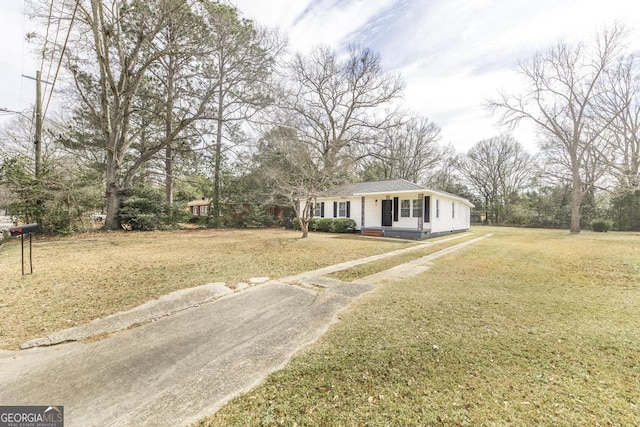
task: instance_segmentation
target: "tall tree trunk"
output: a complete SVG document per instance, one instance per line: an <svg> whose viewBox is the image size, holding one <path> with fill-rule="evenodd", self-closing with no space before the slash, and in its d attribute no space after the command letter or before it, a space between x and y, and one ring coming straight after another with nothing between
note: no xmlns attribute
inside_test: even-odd
<svg viewBox="0 0 640 427"><path fill-rule="evenodd" d="M166 202L169 206L173 204L174 196L174 179L173 175L174 153L170 142L166 149L165 154L165 194ZM169 133L166 135L170 135Z"/></svg>
<svg viewBox="0 0 640 427"><path fill-rule="evenodd" d="M583 195L582 188L582 181L579 175L579 171L574 170L572 180L571 207L571 216L570 233L575 234L580 233L581 207Z"/></svg>
<svg viewBox="0 0 640 427"><path fill-rule="evenodd" d="M117 174L117 163L115 157L112 153L108 152L107 153L106 187L105 194L106 216L104 226L105 230L114 230L119 228L118 214L120 205L121 195L121 188Z"/></svg>
<svg viewBox="0 0 640 427"><path fill-rule="evenodd" d="M174 156L172 136L173 130L173 114L175 94L175 72L174 55L170 54L168 58L167 71L167 83L166 81L167 92L165 118L165 138L167 145L165 152L165 200L168 205L172 205L174 197L174 178L173 174ZM173 44L175 40L173 31L169 30L168 43Z"/></svg>
<svg viewBox="0 0 640 427"><path fill-rule="evenodd" d="M308 236L309 225L311 217L311 198L307 197L302 211L298 212L299 208L294 200L294 211L298 213L298 218L302 234L301 238L307 238Z"/></svg>
<svg viewBox="0 0 640 427"><path fill-rule="evenodd" d="M221 118L219 117L217 121L216 143L215 150L214 177L214 192L212 204L213 208L213 214L217 219L220 213L220 209L221 165L222 137L222 127L223 123Z"/></svg>
<svg viewBox="0 0 640 427"><path fill-rule="evenodd" d="M218 101L217 122L215 154L214 187L214 192L212 204L215 221L219 218L220 212L221 163L222 141L222 137L224 121L224 96L223 85L224 71L223 62L221 61L219 68L219 94Z"/></svg>

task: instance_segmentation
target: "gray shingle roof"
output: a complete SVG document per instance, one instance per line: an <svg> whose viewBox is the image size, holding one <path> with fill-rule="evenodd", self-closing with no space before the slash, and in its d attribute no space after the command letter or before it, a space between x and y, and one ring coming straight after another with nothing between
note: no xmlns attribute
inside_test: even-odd
<svg viewBox="0 0 640 427"><path fill-rule="evenodd" d="M352 196L358 194L362 194L405 191L420 191L427 190L426 188L403 179L398 179L394 180L375 181L347 184L328 191L322 195L328 197L341 197Z"/></svg>
<svg viewBox="0 0 640 427"><path fill-rule="evenodd" d="M350 183L324 192L320 197L330 198L331 197L342 197L363 196L369 194L385 193L390 194L402 192L425 192L431 194L438 194L442 196L447 196L460 201L472 207L472 203L463 197L453 194L438 190L434 190L424 187L403 179L395 179L397 180L374 181L358 183Z"/></svg>

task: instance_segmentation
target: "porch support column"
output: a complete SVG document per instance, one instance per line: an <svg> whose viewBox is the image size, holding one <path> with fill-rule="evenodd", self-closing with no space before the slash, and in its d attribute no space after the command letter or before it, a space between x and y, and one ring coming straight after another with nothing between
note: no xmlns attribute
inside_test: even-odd
<svg viewBox="0 0 640 427"><path fill-rule="evenodd" d="M418 220L418 229L419 231L423 231L424 223L424 194L418 194L418 199L421 207L420 210L420 214Z"/></svg>
<svg viewBox="0 0 640 427"><path fill-rule="evenodd" d="M365 198L363 195L361 198L361 230L363 230L365 226Z"/></svg>

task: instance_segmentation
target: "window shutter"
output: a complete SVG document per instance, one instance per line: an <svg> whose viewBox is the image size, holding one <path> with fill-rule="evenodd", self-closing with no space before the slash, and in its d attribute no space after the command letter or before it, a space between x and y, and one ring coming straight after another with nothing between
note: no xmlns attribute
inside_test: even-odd
<svg viewBox="0 0 640 427"><path fill-rule="evenodd" d="M324 209L324 207L325 203L323 202L322 201L320 205L321 209L320 217L323 218L325 214Z"/></svg>
<svg viewBox="0 0 640 427"><path fill-rule="evenodd" d="M336 218L338 213L338 203L334 201L333 204L333 217Z"/></svg>
<svg viewBox="0 0 640 427"><path fill-rule="evenodd" d="M394 197L393 200L393 221L397 222L399 218L399 199L398 197Z"/></svg>
<svg viewBox="0 0 640 427"><path fill-rule="evenodd" d="M352 202L348 201L346 203L346 217L349 218L350 218L350 207L351 203Z"/></svg>
<svg viewBox="0 0 640 427"><path fill-rule="evenodd" d="M430 196L425 196L424 199L424 222L430 222Z"/></svg>

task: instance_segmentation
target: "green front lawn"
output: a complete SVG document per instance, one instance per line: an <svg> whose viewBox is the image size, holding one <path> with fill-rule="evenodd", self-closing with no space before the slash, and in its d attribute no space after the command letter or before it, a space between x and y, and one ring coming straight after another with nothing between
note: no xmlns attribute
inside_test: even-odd
<svg viewBox="0 0 640 427"><path fill-rule="evenodd" d="M287 367L276 373L251 392L235 399L211 418L200 421L199 426L254 425L320 426L507 425L640 425L640 234L584 232L574 237L563 231L475 228L476 236L492 231L496 235L435 261L432 268L418 277L402 282L391 282L357 299L323 338L294 357Z"/></svg>

